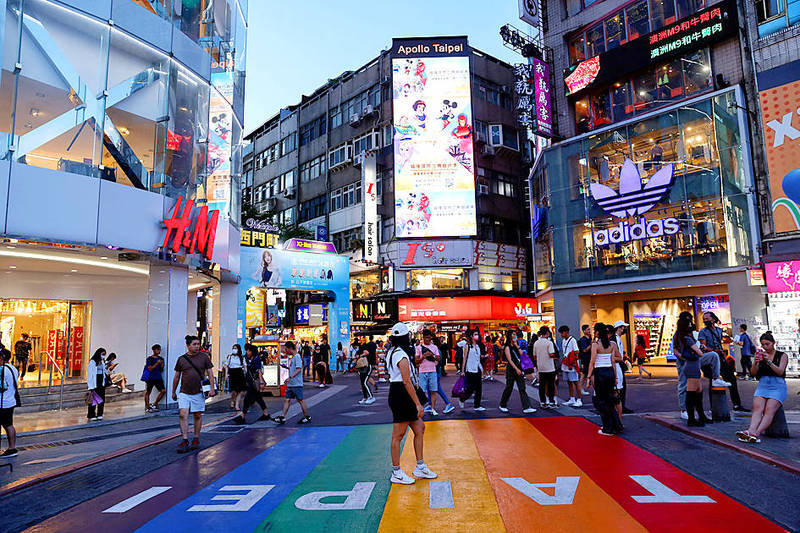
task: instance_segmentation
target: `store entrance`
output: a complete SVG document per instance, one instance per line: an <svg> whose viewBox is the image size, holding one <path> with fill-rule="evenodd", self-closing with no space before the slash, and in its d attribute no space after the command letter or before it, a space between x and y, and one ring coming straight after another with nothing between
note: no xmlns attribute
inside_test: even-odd
<svg viewBox="0 0 800 533"><path fill-rule="evenodd" d="M86 351L89 345L89 319L91 312L91 302L81 301L19 299L0 299L0 340L12 353L12 362L20 371L22 385L32 386L47 385L51 383L60 383L61 371L69 378L81 378L84 374ZM30 345L29 357L23 373L22 362L16 358L15 343L21 340L23 333L27 334Z"/></svg>

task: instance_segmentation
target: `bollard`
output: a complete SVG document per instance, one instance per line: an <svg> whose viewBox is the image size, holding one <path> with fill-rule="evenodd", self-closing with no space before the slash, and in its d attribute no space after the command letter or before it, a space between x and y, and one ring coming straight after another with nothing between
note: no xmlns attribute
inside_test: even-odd
<svg viewBox="0 0 800 533"><path fill-rule="evenodd" d="M710 398L712 417L713 422L726 422L731 420L731 416L727 398L727 387L710 387Z"/></svg>
<svg viewBox="0 0 800 533"><path fill-rule="evenodd" d="M765 432L766 437L779 438L790 438L787 422L783 406L781 406L774 416L771 424Z"/></svg>

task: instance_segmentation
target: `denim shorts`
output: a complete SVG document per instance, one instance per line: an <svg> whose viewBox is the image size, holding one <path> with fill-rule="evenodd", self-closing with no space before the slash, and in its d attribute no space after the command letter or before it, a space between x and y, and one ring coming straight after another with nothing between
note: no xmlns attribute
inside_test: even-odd
<svg viewBox="0 0 800 533"><path fill-rule="evenodd" d="M288 386L286 390L285 399L291 399L293 398L297 400L303 400L304 396L303 395L303 386Z"/></svg>
<svg viewBox="0 0 800 533"><path fill-rule="evenodd" d="M429 391L434 392L438 390L438 376L436 372L425 372L419 374L419 384L420 388L424 391Z"/></svg>

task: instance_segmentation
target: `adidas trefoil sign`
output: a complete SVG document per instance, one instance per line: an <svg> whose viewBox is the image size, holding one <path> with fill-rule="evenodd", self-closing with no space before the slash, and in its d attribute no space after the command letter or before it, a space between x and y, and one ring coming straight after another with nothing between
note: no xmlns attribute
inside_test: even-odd
<svg viewBox="0 0 800 533"><path fill-rule="evenodd" d="M594 244L601 246L677 234L680 230L679 221L674 217L647 220L643 215L666 197L674 181L673 164L667 164L660 169L643 185L638 169L631 159L626 159L620 172L619 191L598 183L590 183L590 191L592 196L602 210L618 218L639 217L632 223L623 220L617 226L594 232Z"/></svg>

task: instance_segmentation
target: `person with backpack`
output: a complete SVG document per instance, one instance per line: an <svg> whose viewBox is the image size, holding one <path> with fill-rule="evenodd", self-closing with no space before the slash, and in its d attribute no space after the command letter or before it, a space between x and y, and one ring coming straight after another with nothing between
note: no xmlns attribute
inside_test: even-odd
<svg viewBox="0 0 800 533"><path fill-rule="evenodd" d="M368 382L374 366L370 364L370 353L368 348L365 345L362 349L356 364L359 374L359 378L361 386L363 398L358 403L362 405L370 405L374 403L375 399L371 388Z"/></svg>
<svg viewBox="0 0 800 533"><path fill-rule="evenodd" d="M750 375L750 369L752 365L752 359L756 351L754 344L747 331L747 325L743 323L739 325L740 333L736 342L740 349L740 361L742 369L741 378L751 381L755 379L754 377Z"/></svg>
<svg viewBox="0 0 800 533"><path fill-rule="evenodd" d="M230 405L231 409L240 410L240 401L243 397L242 393L247 390L247 385L245 381L245 361L240 344L235 344L232 348L232 353L228 355L222 368L227 376L231 398Z"/></svg>
<svg viewBox="0 0 800 533"><path fill-rule="evenodd" d="M575 407L581 407L582 405L579 388L580 379L579 358L579 350L577 342L570 334L569 326L563 325L558 330L562 339L561 344L561 351L562 355L561 364L561 370L568 387L570 398L564 405Z"/></svg>
<svg viewBox="0 0 800 533"><path fill-rule="evenodd" d="M19 454L16 448L16 432L13 423L13 415L15 408L21 406L18 386L19 372L9 362L11 358L11 352L4 348L0 352L0 363L2 363L2 367L0 367L0 424L6 433L8 444L8 448L0 454L0 458L8 458L15 457Z"/></svg>
<svg viewBox="0 0 800 533"><path fill-rule="evenodd" d="M263 366L261 361L257 354L258 350L251 344L245 344L246 363L245 370L243 379L246 391L243 398L242 407L238 415L233 422L240 425L246 424L246 415L251 405L255 402L261 408L262 414L258 421L267 421L272 420L261 393L261 385L264 384L263 373Z"/></svg>
<svg viewBox="0 0 800 533"><path fill-rule="evenodd" d="M504 349L507 364L506 369L506 384L500 400L499 411L506 413L509 411L507 405L516 383L523 409L523 413L529 414L537 411L532 407L526 391L526 385L522 368L520 349L515 335L512 330L507 330Z"/></svg>
<svg viewBox="0 0 800 533"><path fill-rule="evenodd" d="M387 366L390 378L388 402L393 416L393 429L390 441L390 452L392 464L390 483L410 485L415 483L415 478L434 479L439 476L428 468L424 460L424 437L425 425L422 419L424 412L424 393L419 389L415 370L411 362L414 352L410 340L409 329L406 324L399 322L391 330L391 347L387 353ZM416 460L416 466L411 477L404 472L400 465L403 440L410 426L414 434L413 443Z"/></svg>
<svg viewBox="0 0 800 533"><path fill-rule="evenodd" d="M185 340L187 352L178 358L174 370L174 376L172 386L172 399L178 402L181 439L177 449L178 453L186 453L199 447L199 438L202 426L202 416L205 409L205 392L212 398L216 393L214 385L213 365L207 352L201 350L200 342L198 336L186 335ZM191 412L193 419L194 437L190 445L188 438L188 417Z"/></svg>

